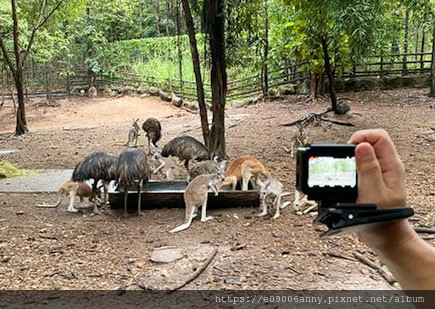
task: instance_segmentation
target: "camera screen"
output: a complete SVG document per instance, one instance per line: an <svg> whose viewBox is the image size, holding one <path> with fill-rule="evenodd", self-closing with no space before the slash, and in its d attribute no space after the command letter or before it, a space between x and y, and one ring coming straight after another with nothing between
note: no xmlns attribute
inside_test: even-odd
<svg viewBox="0 0 435 309"><path fill-rule="evenodd" d="M352 188L356 186L356 172L355 157L337 158L329 156L311 156L309 159L308 169L309 167L308 184L309 187L352 187Z"/></svg>

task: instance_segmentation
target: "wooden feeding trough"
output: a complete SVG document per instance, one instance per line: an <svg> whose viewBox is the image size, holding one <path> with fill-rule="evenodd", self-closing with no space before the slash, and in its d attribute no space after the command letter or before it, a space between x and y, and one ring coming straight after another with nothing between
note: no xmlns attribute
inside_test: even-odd
<svg viewBox="0 0 435 309"><path fill-rule="evenodd" d="M183 195L186 189L187 183L182 181L150 181L144 185L141 194L141 209L159 208L166 207L170 208L175 207L185 207ZM215 196L213 192L209 193L207 208L211 208L234 207L248 207L253 206L258 207L260 202L260 195L258 190L251 190L246 191L236 190L232 190L228 188L222 188L219 192L219 196ZM114 191L109 193L109 199L111 208L122 208L124 201L124 192ZM138 198L137 187L130 187L128 197L128 208L137 209L137 204Z"/></svg>

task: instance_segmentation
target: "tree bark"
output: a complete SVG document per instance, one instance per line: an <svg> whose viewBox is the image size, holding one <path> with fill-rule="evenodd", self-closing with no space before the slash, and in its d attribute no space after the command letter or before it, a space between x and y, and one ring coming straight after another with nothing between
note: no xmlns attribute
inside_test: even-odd
<svg viewBox="0 0 435 309"><path fill-rule="evenodd" d="M429 96L434 97L435 97L435 22L433 26L433 31L432 54L431 73L431 80L430 91Z"/></svg>
<svg viewBox="0 0 435 309"><path fill-rule="evenodd" d="M12 9L13 27L13 41L16 66L15 69L15 74L13 74L16 87L17 93L18 106L16 115L17 115L15 134L17 136L28 133L29 131L27 125L25 107L24 84L24 69L22 63L22 58L21 49L19 43L19 30L18 21L17 4L17 0L11 0Z"/></svg>
<svg viewBox="0 0 435 309"><path fill-rule="evenodd" d="M166 0L166 20L165 25L167 38L168 37L170 36L169 22L171 13L170 0ZM178 16L177 18L177 23L178 21ZM178 7L178 2L177 5L176 3L177 7ZM177 9L178 11L178 8Z"/></svg>
<svg viewBox="0 0 435 309"><path fill-rule="evenodd" d="M47 64L44 69L45 69L45 87L47 103L48 106L52 106L54 103L54 101L52 93L52 84L51 71Z"/></svg>
<svg viewBox="0 0 435 309"><path fill-rule="evenodd" d="M185 16L186 26L188 33L189 39L194 72L196 84L196 89L199 108L201 123L203 137L205 145L209 147L210 130L209 127L205 98L203 82L201 72L200 61L197 44L195 33L195 29L192 15L189 3L189 0L181 0Z"/></svg>
<svg viewBox="0 0 435 309"><path fill-rule="evenodd" d="M212 106L213 118L210 133L210 141L209 148L211 153L222 158L226 158L225 129L225 110L227 87L227 80L225 56L224 20L223 4L224 0L207 0L204 7L206 31L209 33L209 38L211 57L211 79L212 101Z"/></svg>
<svg viewBox="0 0 435 309"><path fill-rule="evenodd" d="M403 56L402 62L403 60L402 69L402 75L406 75L407 73L407 63L406 65L407 57L408 46L409 28L409 10L407 10L405 15L404 24L405 31L404 36Z"/></svg>
<svg viewBox="0 0 435 309"><path fill-rule="evenodd" d="M322 45L324 57L324 60L325 70L327 74L329 83L329 88L331 100L331 106L334 112L338 114L337 107L337 100L334 81L334 78L330 63L329 55L328 50L326 39L325 37L322 37Z"/></svg>
<svg viewBox="0 0 435 309"><path fill-rule="evenodd" d="M425 32L423 27L422 39L421 46L420 64L420 68L423 69L424 67L424 55L423 55L425 48Z"/></svg>
<svg viewBox="0 0 435 309"><path fill-rule="evenodd" d="M15 135L18 136L29 132L27 125L25 106L24 87L24 83L23 68L19 66L16 70L15 85L16 85L18 105L17 112Z"/></svg>
<svg viewBox="0 0 435 309"><path fill-rule="evenodd" d="M265 39L264 52L263 67L262 71L263 81L263 95L267 97L269 90L268 69L268 65L269 43L269 26L268 5L268 0L265 0L264 4L265 14Z"/></svg>

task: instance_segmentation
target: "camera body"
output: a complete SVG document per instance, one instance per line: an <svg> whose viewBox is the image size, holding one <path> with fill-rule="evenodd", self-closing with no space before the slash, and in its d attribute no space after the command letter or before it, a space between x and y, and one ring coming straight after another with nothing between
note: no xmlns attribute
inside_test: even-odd
<svg viewBox="0 0 435 309"><path fill-rule="evenodd" d="M386 225L398 220L414 215L413 209L408 207L388 209L378 209L376 204L356 204L358 193L358 187L355 156L355 145L351 144L308 144L297 149L297 165L296 188L307 195L308 199L318 201L318 217L314 220L314 224L325 224L329 229L320 236L327 236L367 229L376 226Z"/></svg>
<svg viewBox="0 0 435 309"><path fill-rule="evenodd" d="M323 206L336 203L355 203L358 194L357 185L357 175L355 161L355 145L351 144L308 144L297 149L297 163L296 188L307 195L309 200L322 201Z"/></svg>

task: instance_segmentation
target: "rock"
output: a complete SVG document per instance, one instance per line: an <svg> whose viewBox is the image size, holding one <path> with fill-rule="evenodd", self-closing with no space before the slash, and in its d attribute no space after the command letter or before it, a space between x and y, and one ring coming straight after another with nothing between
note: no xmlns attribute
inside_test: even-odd
<svg viewBox="0 0 435 309"><path fill-rule="evenodd" d="M149 94L150 88L151 87L145 86L141 86L137 88L136 92L141 95L144 94Z"/></svg>
<svg viewBox="0 0 435 309"><path fill-rule="evenodd" d="M16 214L19 215L24 215L24 211L17 211Z"/></svg>
<svg viewBox="0 0 435 309"><path fill-rule="evenodd" d="M153 96L159 96L159 89L155 87L149 87L149 93Z"/></svg>
<svg viewBox="0 0 435 309"><path fill-rule="evenodd" d="M161 248L156 248L153 252L151 257L151 261L157 263L170 263L183 258L183 254L179 248L169 247L163 247Z"/></svg>
<svg viewBox="0 0 435 309"><path fill-rule="evenodd" d="M123 93L125 95L131 95L135 92L135 88L131 86L126 86L125 88L124 86Z"/></svg>
<svg viewBox="0 0 435 309"><path fill-rule="evenodd" d="M160 99L162 99L164 101L171 102L171 95L168 93L162 90L159 90L159 95Z"/></svg>
<svg viewBox="0 0 435 309"><path fill-rule="evenodd" d="M242 284L238 279L230 278L231 279L227 279L226 278L225 283L230 284L237 285L241 286Z"/></svg>
<svg viewBox="0 0 435 309"><path fill-rule="evenodd" d="M196 111L199 109L199 108L197 104L193 102L185 101L183 105L185 107L191 110Z"/></svg>
<svg viewBox="0 0 435 309"><path fill-rule="evenodd" d="M80 95L81 97L85 96L85 90L81 89L83 90L80 90Z"/></svg>
<svg viewBox="0 0 435 309"><path fill-rule="evenodd" d="M179 97L173 92L171 94L171 101L173 105L177 107L181 107L183 102L183 99Z"/></svg>
<svg viewBox="0 0 435 309"><path fill-rule="evenodd" d="M9 262L10 258L9 256L5 255L1 257L0 260L2 263L5 263Z"/></svg>

